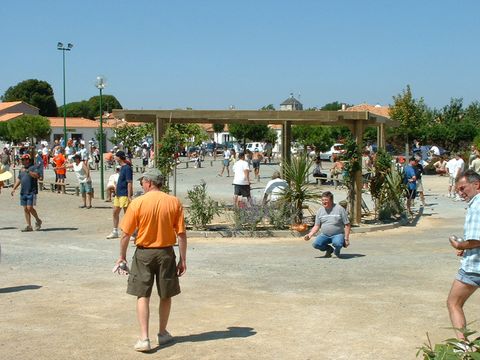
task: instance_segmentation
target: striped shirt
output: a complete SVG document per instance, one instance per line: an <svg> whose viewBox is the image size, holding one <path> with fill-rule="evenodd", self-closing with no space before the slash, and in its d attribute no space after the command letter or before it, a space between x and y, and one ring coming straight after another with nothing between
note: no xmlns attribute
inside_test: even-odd
<svg viewBox="0 0 480 360"><path fill-rule="evenodd" d="M480 194L478 194L470 200L468 204L468 208L465 221L464 228L464 240L480 240ZM480 274L480 247L469 249L465 250L462 261L461 268L466 272L471 272Z"/></svg>

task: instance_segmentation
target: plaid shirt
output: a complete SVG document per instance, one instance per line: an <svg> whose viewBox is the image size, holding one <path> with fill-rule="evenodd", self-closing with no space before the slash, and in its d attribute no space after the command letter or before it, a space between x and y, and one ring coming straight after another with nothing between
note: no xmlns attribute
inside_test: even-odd
<svg viewBox="0 0 480 360"><path fill-rule="evenodd" d="M477 194L468 204L468 208L465 221L464 228L464 240L480 240L480 194ZM461 268L466 272L471 272L480 274L480 247L469 249L465 250L462 261Z"/></svg>

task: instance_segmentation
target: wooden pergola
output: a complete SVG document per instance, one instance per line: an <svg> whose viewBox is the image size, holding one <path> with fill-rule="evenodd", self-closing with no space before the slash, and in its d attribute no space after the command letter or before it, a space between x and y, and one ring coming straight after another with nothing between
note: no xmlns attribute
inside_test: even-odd
<svg viewBox="0 0 480 360"><path fill-rule="evenodd" d="M350 129L357 144L361 145L365 128L370 127L377 127L377 140L379 148L385 148L385 126L395 126L396 122L389 118L377 115L367 111L283 111L227 110L123 110L113 110L114 117L123 119L128 122L134 122L155 123L154 150L157 154L158 139L162 138L169 123L228 124L234 123L249 124L276 124L282 126L282 159L291 159L290 146L284 146L291 143L291 125L315 125L346 126ZM361 220L361 206L362 200L361 196L362 182L361 171L355 175L355 196L351 213L351 220L353 224L359 224Z"/></svg>

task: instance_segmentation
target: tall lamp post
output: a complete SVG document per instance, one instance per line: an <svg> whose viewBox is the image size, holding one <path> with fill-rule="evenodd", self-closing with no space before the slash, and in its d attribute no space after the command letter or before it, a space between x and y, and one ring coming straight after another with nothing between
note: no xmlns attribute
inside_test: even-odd
<svg viewBox="0 0 480 360"><path fill-rule="evenodd" d="M62 42L58 42L57 45L57 49L62 51L63 59L63 104L64 126L64 132L63 136L64 142L63 147L66 147L67 143L67 137L66 116L66 100L65 79L65 51L69 51L73 48L73 44L69 43L65 46Z"/></svg>
<svg viewBox="0 0 480 360"><path fill-rule="evenodd" d="M99 138L100 146L100 179L101 199L104 200L104 194L105 196L104 187L104 146L103 119L102 96L102 92L105 87L106 83L106 79L102 76L97 76L95 86L99 89L100 97L100 140Z"/></svg>

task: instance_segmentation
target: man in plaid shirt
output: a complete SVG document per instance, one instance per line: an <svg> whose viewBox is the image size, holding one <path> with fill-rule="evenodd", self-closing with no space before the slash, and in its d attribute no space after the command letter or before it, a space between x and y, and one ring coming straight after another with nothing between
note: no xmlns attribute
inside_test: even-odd
<svg viewBox="0 0 480 360"><path fill-rule="evenodd" d="M468 201L468 207L464 227L464 241L449 240L451 244L457 251L457 255L463 257L460 269L453 283L447 300L447 304L452 325L456 329L464 329L466 326L466 318L463 310L463 306L466 301L480 286L480 175L472 170L467 170L459 175L456 185L458 193L465 201ZM463 334L457 330L457 337L461 339L464 338Z"/></svg>

